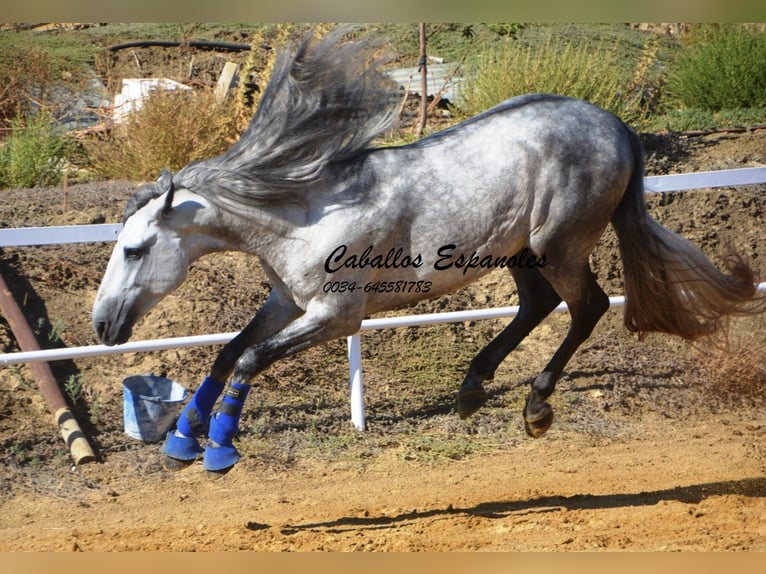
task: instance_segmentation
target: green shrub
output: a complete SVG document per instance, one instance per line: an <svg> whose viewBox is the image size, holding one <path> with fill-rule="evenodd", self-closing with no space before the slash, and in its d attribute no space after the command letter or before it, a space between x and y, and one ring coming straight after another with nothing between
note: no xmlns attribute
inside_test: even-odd
<svg viewBox="0 0 766 574"><path fill-rule="evenodd" d="M744 26L703 26L692 35L689 43L672 63L667 73L666 90L670 106L715 111L725 109L766 107L766 34Z"/></svg>
<svg viewBox="0 0 766 574"><path fill-rule="evenodd" d="M218 103L209 89L191 92L175 91L158 91L144 99L141 108L129 114L126 120L111 131L108 135L86 142L84 147L94 175L108 179L153 180L162 168L177 170L191 161L219 155L236 140L236 117L230 111L226 103Z"/></svg>
<svg viewBox="0 0 766 574"><path fill-rule="evenodd" d="M460 94L460 106L469 116L480 112L512 96L537 92L565 95L587 100L618 115L625 121L633 124L642 122L648 113L649 102L646 98L649 69L656 56L656 46L647 44L640 59L632 68L632 74L626 74L626 69L631 70L620 60L625 57L618 42L599 43L575 42L565 37L561 38L549 33L541 45L527 46L509 40L502 49L491 50L481 56L475 73L465 81Z"/></svg>
<svg viewBox="0 0 766 574"><path fill-rule="evenodd" d="M665 115L656 117L646 124L645 128L649 131L672 131L677 132L734 128L749 128L766 124L766 108L725 109L717 112L695 108L670 109Z"/></svg>
<svg viewBox="0 0 766 574"><path fill-rule="evenodd" d="M40 111L29 119L20 116L12 121L11 135L0 149L0 184L4 187L30 187L56 185L62 180L67 148L66 139L56 131L52 116L47 111Z"/></svg>

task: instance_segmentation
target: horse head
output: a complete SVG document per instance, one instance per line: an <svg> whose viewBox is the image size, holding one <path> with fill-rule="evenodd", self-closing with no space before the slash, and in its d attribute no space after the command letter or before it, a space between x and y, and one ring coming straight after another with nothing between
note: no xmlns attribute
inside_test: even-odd
<svg viewBox="0 0 766 574"><path fill-rule="evenodd" d="M201 248L205 243L199 234L200 214L210 207L202 198L184 189L175 189L172 175L165 169L155 184L142 188L129 200L125 213L123 228L119 235L95 299L92 316L94 327L100 340L108 345L125 343L130 337L135 323L159 302L162 298L180 285L186 277L190 263L207 251Z"/></svg>

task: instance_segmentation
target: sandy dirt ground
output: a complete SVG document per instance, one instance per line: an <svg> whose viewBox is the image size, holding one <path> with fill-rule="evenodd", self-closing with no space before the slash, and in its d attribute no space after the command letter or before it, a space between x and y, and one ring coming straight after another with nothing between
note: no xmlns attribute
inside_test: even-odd
<svg viewBox="0 0 766 574"><path fill-rule="evenodd" d="M3 503L2 550L107 551L140 550L185 551L232 550L287 551L431 551L730 550L766 551L766 483L763 454L755 444L766 439L766 419L744 423L722 417L703 421L644 420L635 424L653 429L618 441L590 440L573 435L554 433L538 441L528 441L504 452L431 466L385 456L362 470L339 464L300 464L287 473L240 465L222 479L210 481L198 467L168 476L134 467L128 454L108 463L113 469L105 480L103 467L87 466L71 470L80 487L58 496L17 496Z"/></svg>

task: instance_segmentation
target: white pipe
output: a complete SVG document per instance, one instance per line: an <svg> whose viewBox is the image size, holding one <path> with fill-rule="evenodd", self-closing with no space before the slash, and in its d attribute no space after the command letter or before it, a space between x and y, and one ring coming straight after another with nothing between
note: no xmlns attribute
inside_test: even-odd
<svg viewBox="0 0 766 574"><path fill-rule="evenodd" d="M361 336L359 332L347 338L350 379L351 413L352 424L359 430L364 430L366 421L365 416L364 393L362 377L361 354Z"/></svg>
<svg viewBox="0 0 766 574"><path fill-rule="evenodd" d="M14 228L0 229L0 247L52 245L57 244L116 241L122 228L122 224L90 224L84 225Z"/></svg>
<svg viewBox="0 0 766 574"><path fill-rule="evenodd" d="M445 323L502 318L515 316L519 311L519 306L510 306L485 309L414 315L363 320L360 330L417 326ZM624 305L624 296L609 297L610 306L618 307ZM562 302L553 311L562 312L568 310L567 304Z"/></svg>
<svg viewBox="0 0 766 574"><path fill-rule="evenodd" d="M742 168L738 169L675 174L660 176L650 176L644 178L645 192L653 193L724 187L758 184L766 182L766 167L756 167L754 168Z"/></svg>
<svg viewBox="0 0 766 574"><path fill-rule="evenodd" d="M36 351L0 354L0 365L63 360L133 352L142 352L227 343L236 336L238 332L223 333L177 337L129 342L124 344L115 346L97 345L51 349ZM518 312L518 306L484 309L391 317L363 320L359 331L378 329L417 326L474 320L494 319L515 316ZM610 306L617 307L624 305L624 296L609 297ZM757 292L766 292L766 282L758 284ZM559 312L567 310L566 304L562 303L553 310Z"/></svg>
<svg viewBox="0 0 766 574"><path fill-rule="evenodd" d="M97 345L42 350L37 351L0 354L0 365L72 359L133 352L142 352L227 343L236 336L238 332L223 333L165 338L130 342L115 346ZM359 330L365 330L434 324L505 317L515 315L518 311L518 306L510 307L415 315L363 320ZM614 297L609 300L614 305L621 305L624 297ZM561 311L568 309L563 302L554 310Z"/></svg>
<svg viewBox="0 0 766 574"><path fill-rule="evenodd" d="M97 345L51 349L36 351L0 354L0 365L6 365L20 363L27 363L81 358L124 353L151 351L206 345L225 344L236 336L237 332L223 333L136 341L114 346Z"/></svg>

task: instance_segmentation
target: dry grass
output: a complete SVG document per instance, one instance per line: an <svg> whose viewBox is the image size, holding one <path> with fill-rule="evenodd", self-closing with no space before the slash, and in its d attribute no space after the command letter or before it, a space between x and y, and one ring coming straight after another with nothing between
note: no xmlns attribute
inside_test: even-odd
<svg viewBox="0 0 766 574"><path fill-rule="evenodd" d="M624 63L620 61L625 58L619 42L578 43L550 33L539 46L524 45L510 41L500 50L490 50L480 60L475 75L464 84L461 95L461 106L467 115L478 113L512 96L537 92L565 95L587 100L617 115L630 124L639 124L645 120L650 106L647 96L651 91L653 68L657 58L658 43L648 42L644 47L640 57L631 64L632 73L626 77Z"/></svg>
<svg viewBox="0 0 766 574"><path fill-rule="evenodd" d="M758 339L758 333L751 333L734 342L730 341L719 345L708 345L703 349L699 349L699 366L705 380L704 388L708 395L717 399L746 401L756 403L766 403L766 348L766 342Z"/></svg>
<svg viewBox="0 0 766 574"><path fill-rule="evenodd" d="M51 56L39 48L22 46L5 46L0 51L0 127L9 128L13 122L22 119L24 115L30 113L39 108L53 112L49 98L55 82L67 84L64 78L57 78L54 73L55 64Z"/></svg>
<svg viewBox="0 0 766 574"><path fill-rule="evenodd" d="M161 169L177 170L191 161L215 156L226 150L236 138L238 126L236 115L230 112L228 102L218 102L211 90L196 90L190 93L171 91L159 91L146 98L141 108L129 115L127 121L119 125L108 135L85 143L86 152L94 174L105 179L129 179L138 181L154 179Z"/></svg>

